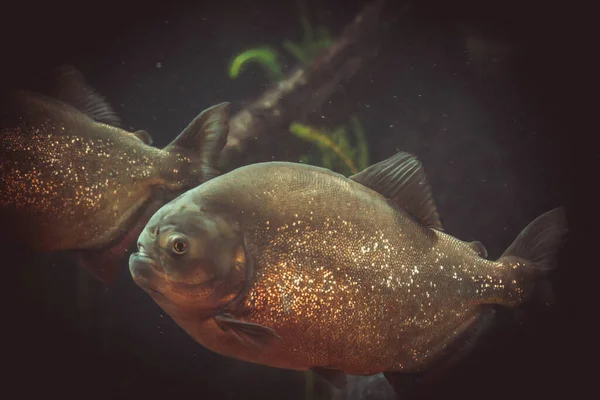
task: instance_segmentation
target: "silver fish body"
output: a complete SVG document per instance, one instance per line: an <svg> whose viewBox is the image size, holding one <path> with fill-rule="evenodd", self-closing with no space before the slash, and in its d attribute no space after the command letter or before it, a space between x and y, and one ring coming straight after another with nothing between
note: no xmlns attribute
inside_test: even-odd
<svg viewBox="0 0 600 400"><path fill-rule="evenodd" d="M321 168L299 164L274 162L245 166L208 182L165 205L153 216L139 239L140 255L131 256L130 269L135 280L199 343L220 354L268 366L298 370L339 371L346 374L365 375L394 371L411 372L425 370L460 336L475 326L485 305L517 306L526 298L537 281L539 269L546 261L524 257L537 255L520 246L510 249L497 261L485 260L486 250L479 242L467 243L443 232L422 168L414 156L400 154L349 178ZM553 249L564 233L561 209L542 215L519 243L542 241L544 250ZM190 247L188 255L168 256L169 236L175 234ZM218 240L224 233L229 225L228 237L238 236L237 244L222 248ZM236 254L223 261L222 254ZM149 266L142 257L154 259Z"/></svg>
<svg viewBox="0 0 600 400"><path fill-rule="evenodd" d="M228 105L217 106L204 112L176 139L164 150L151 146L151 138L143 131L133 132L105 123L118 121L109 107L97 98L91 97L76 71L72 72L70 91L62 93L71 97L64 100L22 90L13 92L7 97L0 126L0 217L9 229L3 229L7 239L31 251L50 252L69 250L102 250L124 236L151 204L156 208L182 192L195 186L216 175L213 161L226 141ZM87 109L80 110L65 101L82 99ZM215 131L215 123L221 124Z"/></svg>

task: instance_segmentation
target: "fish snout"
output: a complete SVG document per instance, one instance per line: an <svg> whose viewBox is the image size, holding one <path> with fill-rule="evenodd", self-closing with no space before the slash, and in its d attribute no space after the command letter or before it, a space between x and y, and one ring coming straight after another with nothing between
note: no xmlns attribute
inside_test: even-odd
<svg viewBox="0 0 600 400"><path fill-rule="evenodd" d="M159 232L159 227L148 227L142 231L138 239L137 243L137 247L138 251L148 253L148 254L152 252L153 246L152 244L157 240Z"/></svg>
<svg viewBox="0 0 600 400"><path fill-rule="evenodd" d="M139 251L130 255L129 260L129 269L132 277L138 285L144 288L153 288L156 290L164 279L164 273L161 268L160 263L144 250L144 247L138 241Z"/></svg>
<svg viewBox="0 0 600 400"><path fill-rule="evenodd" d="M151 253L150 252L150 246L144 241L140 238L137 243L137 249L138 253L147 254Z"/></svg>

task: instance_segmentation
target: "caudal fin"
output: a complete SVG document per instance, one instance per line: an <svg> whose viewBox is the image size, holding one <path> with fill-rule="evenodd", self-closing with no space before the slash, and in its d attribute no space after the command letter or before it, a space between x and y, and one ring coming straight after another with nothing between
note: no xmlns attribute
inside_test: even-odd
<svg viewBox="0 0 600 400"><path fill-rule="evenodd" d="M498 260L508 267L511 275L508 284L512 284L511 297L518 302L525 297L530 297L535 287L542 288L539 294L546 301L550 301L552 297L549 284L545 277L547 273L556 267L556 256L566 238L568 231L565 209L562 207L558 207L541 215L529 224L517 237Z"/></svg>
<svg viewBox="0 0 600 400"><path fill-rule="evenodd" d="M202 166L202 180L205 181L213 178L219 174L217 167L218 161L222 151L227 141L229 130L229 118L231 106L230 102L224 102L208 108L201 112L164 150L170 152L183 150L200 157L199 161Z"/></svg>

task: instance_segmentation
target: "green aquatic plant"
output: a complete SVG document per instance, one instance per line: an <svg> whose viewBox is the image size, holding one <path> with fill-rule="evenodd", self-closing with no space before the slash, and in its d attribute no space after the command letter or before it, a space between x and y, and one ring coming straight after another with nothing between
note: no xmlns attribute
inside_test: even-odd
<svg viewBox="0 0 600 400"><path fill-rule="evenodd" d="M329 131L297 122L292 122L289 127L292 134L301 139L315 144L320 152L307 154L300 157L300 161L308 164L319 165L347 175L354 174L368 166L368 144L360 122L357 117L352 117L347 125ZM303 2L299 2L299 6L301 15L300 20L303 30L302 40L298 43L288 40L282 41L282 47L301 64L307 66L323 51L333 45L334 38L325 27L313 28L308 18L306 8ZM229 69L229 76L233 79L238 77L247 63L256 63L262 66L271 81L278 82L284 79L283 68L280 62L277 50L267 46L262 46L243 51L234 58ZM355 134L352 140L349 134L349 129Z"/></svg>
<svg viewBox="0 0 600 400"><path fill-rule="evenodd" d="M356 161L358 165L359 170L363 170L369 166L369 155L368 142L364 130L360 121L355 115L350 118L350 123L356 137Z"/></svg>
<svg viewBox="0 0 600 400"><path fill-rule="evenodd" d="M245 65L250 62L257 63L262 66L269 76L270 80L278 81L282 79L284 75L277 59L277 52L269 47L261 47L259 48L249 49L237 55L233 60L229 69L229 76L233 79L237 78Z"/></svg>
<svg viewBox="0 0 600 400"><path fill-rule="evenodd" d="M365 135L358 118L352 117L350 120L350 127L354 134L353 140L348 133L348 127L344 126L328 131L296 122L290 124L290 132L299 138L314 144L319 148L320 153L304 155L300 158L301 162L312 164L321 165L326 168L339 172L347 176L353 174L357 173L368 166L368 147Z"/></svg>
<svg viewBox="0 0 600 400"><path fill-rule="evenodd" d="M347 142L344 136L344 128L337 128L332 134L328 135L322 131L320 131L313 127L294 122L290 126L290 131L298 137L314 143L320 148L323 153L323 162L327 168L333 168L333 160L330 153L329 150L339 157L347 168L353 173L357 173L357 169L353 161L347 153Z"/></svg>
<svg viewBox="0 0 600 400"><path fill-rule="evenodd" d="M305 15L301 16L301 21L304 31L303 40L298 44L286 39L282 44L282 46L303 65L308 65L317 57L319 53L328 48L334 43L334 39L325 27L320 27L314 33L310 23Z"/></svg>
<svg viewBox="0 0 600 400"><path fill-rule="evenodd" d="M308 19L304 5L300 2L299 6L302 13L300 20L304 32L302 41L298 43L288 40L282 41L282 47L300 63L306 66L310 64L318 55L322 51L331 46L334 42L334 38L325 27L320 27L314 30ZM278 59L278 52L273 48L266 46L262 46L246 50L234 57L229 69L229 76L233 79L237 78L245 65L249 63L257 63L262 66L268 75L270 80L277 82L284 78L283 69L281 64Z"/></svg>

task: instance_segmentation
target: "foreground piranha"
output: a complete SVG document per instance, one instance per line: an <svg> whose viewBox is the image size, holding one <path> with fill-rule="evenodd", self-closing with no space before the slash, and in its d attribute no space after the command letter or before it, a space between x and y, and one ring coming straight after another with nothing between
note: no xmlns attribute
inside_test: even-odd
<svg viewBox="0 0 600 400"><path fill-rule="evenodd" d="M476 336L489 321L490 305L514 307L524 302L543 278L567 232L564 210L558 207L534 220L496 262L485 258L488 254L480 242L464 242L443 232L421 164L412 154L400 153L348 178L323 168L284 162L259 163L239 168L191 190L161 208L150 220L137 241L139 252L130 256L130 271L134 280L194 339L207 348L222 355L274 367L299 370L312 369L338 387L343 387L346 375L369 375L384 372L387 377L428 370L456 345Z"/></svg>
<svg viewBox="0 0 600 400"><path fill-rule="evenodd" d="M101 280L108 283L114 280L119 265L126 259L125 252L132 246L151 215L161 206L183 192L217 175L215 167L227 137L229 104L225 103L209 108L196 117L182 133L163 149L151 146L152 138L144 131L130 132L118 127L119 119L102 98L86 85L80 72L72 67L63 65L58 71L55 98L23 90L13 91L4 96L0 113L0 218L3 222L2 243L8 242L33 252L73 251L88 270Z"/></svg>

